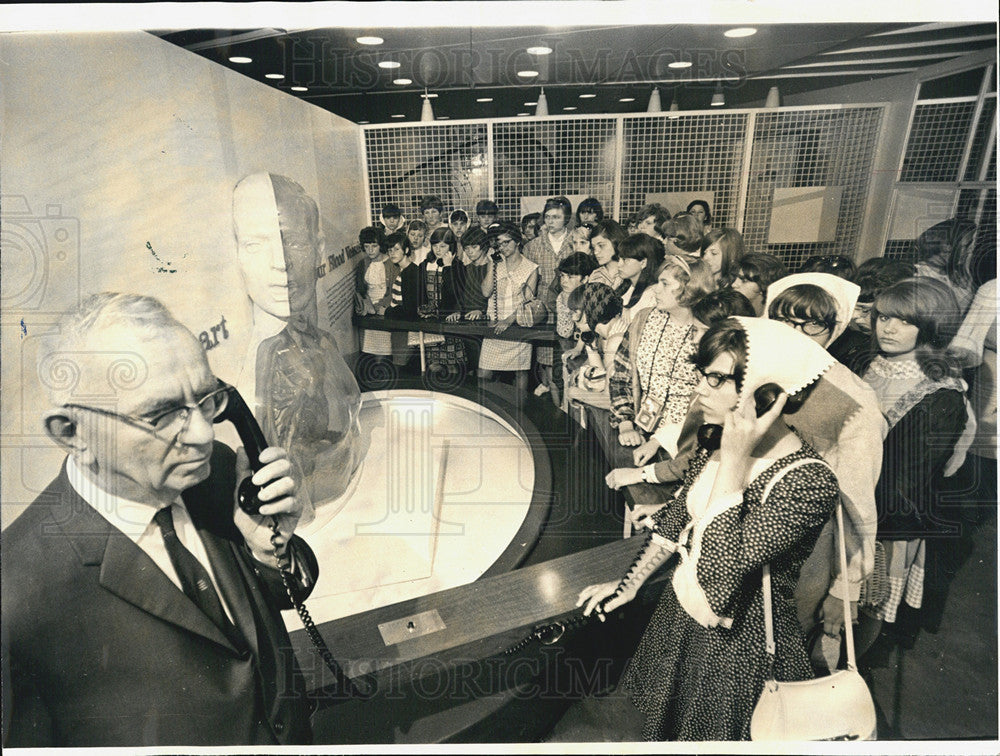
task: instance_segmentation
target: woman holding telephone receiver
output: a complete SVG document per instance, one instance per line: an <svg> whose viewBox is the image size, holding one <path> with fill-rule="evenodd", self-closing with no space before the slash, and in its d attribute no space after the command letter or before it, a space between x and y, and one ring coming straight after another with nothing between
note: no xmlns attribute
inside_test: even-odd
<svg viewBox="0 0 1000 756"><path fill-rule="evenodd" d="M763 565L770 564L776 646L775 678L781 680L801 680L813 677L792 596L800 568L838 500L838 482L829 467L786 423L783 417L803 402L808 389L834 362L827 352L810 339L780 323L736 316L712 326L703 336L693 360L700 377L693 396L709 427L699 435L704 444L693 459L681 490L652 519L652 532L622 580L588 586L578 595L585 614L609 612L631 600L648 577L676 552L680 556L636 651L624 673L621 686L644 716L642 737L647 740L748 740L752 710L762 691L767 672L761 576Z"/></svg>

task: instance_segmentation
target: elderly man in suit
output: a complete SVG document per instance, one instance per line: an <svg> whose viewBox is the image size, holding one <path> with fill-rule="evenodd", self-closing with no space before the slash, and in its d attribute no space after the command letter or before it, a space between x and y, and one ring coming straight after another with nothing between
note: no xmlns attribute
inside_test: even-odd
<svg viewBox="0 0 1000 756"><path fill-rule="evenodd" d="M293 535L301 510L285 452L276 446L263 450L253 482L262 486L260 515L251 516L235 505L234 487L248 472L247 458L214 441L213 422L225 408L229 395L212 374L199 341L155 299L136 295L100 294L89 298L61 327L53 359L73 367L75 382L51 388L52 409L45 414L46 434L69 453L59 475L2 535L4 735L5 745L107 746L292 744L310 742L311 731L303 681L279 610L291 607L279 567L279 556L291 557L290 589L303 598L313 587L318 569L308 545Z"/></svg>

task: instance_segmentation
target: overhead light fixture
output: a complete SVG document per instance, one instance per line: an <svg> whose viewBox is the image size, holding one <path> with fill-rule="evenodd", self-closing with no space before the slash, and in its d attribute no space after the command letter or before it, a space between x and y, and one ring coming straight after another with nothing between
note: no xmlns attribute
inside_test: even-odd
<svg viewBox="0 0 1000 756"><path fill-rule="evenodd" d="M725 101L724 94L721 87L721 80L717 85L712 97L710 105L713 107L725 106Z"/></svg>
<svg viewBox="0 0 1000 756"><path fill-rule="evenodd" d="M523 70L517 72L517 76L524 78L529 78L536 77L539 75L539 71L530 70Z"/></svg>
<svg viewBox="0 0 1000 756"><path fill-rule="evenodd" d="M527 48L527 52L532 55L541 56L548 55L553 52L552 48L545 46L535 46Z"/></svg>
<svg viewBox="0 0 1000 756"><path fill-rule="evenodd" d="M280 80L285 78L284 74L276 73L265 73L265 78L273 80Z"/></svg>
<svg viewBox="0 0 1000 756"><path fill-rule="evenodd" d="M549 115L546 94L545 96L544 88L541 88L539 96L536 105L535 117L545 117Z"/></svg>
<svg viewBox="0 0 1000 756"><path fill-rule="evenodd" d="M422 96L423 100L421 111L421 121L431 121L435 120L431 102L426 87Z"/></svg>
<svg viewBox="0 0 1000 756"><path fill-rule="evenodd" d="M766 97L764 108L778 108L780 105L780 93L777 86L771 86Z"/></svg>
<svg viewBox="0 0 1000 756"><path fill-rule="evenodd" d="M623 97L618 99L618 101L622 103L627 103L634 102L636 98L632 97Z"/></svg>
<svg viewBox="0 0 1000 756"><path fill-rule="evenodd" d="M527 112L520 112L516 114L518 117L529 116L529 113Z"/></svg>
<svg viewBox="0 0 1000 756"><path fill-rule="evenodd" d="M563 109L565 111L576 111L578 107L574 106L564 106Z"/></svg>
<svg viewBox="0 0 1000 756"><path fill-rule="evenodd" d="M392 113L391 118L404 118L406 117L405 114L393 114Z"/></svg>
<svg viewBox="0 0 1000 756"><path fill-rule="evenodd" d="M691 61L675 61L668 64L668 68L675 69L684 69L689 68L693 65Z"/></svg>
<svg viewBox="0 0 1000 756"><path fill-rule="evenodd" d="M244 56L233 56L228 58L229 62L237 64L248 64L252 62L252 58Z"/></svg>
<svg viewBox="0 0 1000 756"><path fill-rule="evenodd" d="M739 38L752 36L757 33L757 29L752 27L739 27L730 29L724 32L724 36L731 38Z"/></svg>
<svg viewBox="0 0 1000 756"><path fill-rule="evenodd" d="M384 69L395 69L401 66L400 62L387 60L388 61L380 61L377 66Z"/></svg>
<svg viewBox="0 0 1000 756"><path fill-rule="evenodd" d="M395 79L391 82L395 85L404 86L412 84L412 80L408 78L399 78Z"/></svg>
<svg viewBox="0 0 1000 756"><path fill-rule="evenodd" d="M597 97L597 95L593 93L585 93L579 95L579 99L592 99Z"/></svg>
<svg viewBox="0 0 1000 756"><path fill-rule="evenodd" d="M440 115L442 116L437 116L437 120L448 120L450 117L446 115Z"/></svg>
<svg viewBox="0 0 1000 756"><path fill-rule="evenodd" d="M302 86L297 86L292 86L291 89L293 91L300 92L304 92L308 91L308 87Z"/></svg>
<svg viewBox="0 0 1000 756"><path fill-rule="evenodd" d="M477 97L476 102L482 103L486 103L494 101L492 97L481 97L483 98L478 98Z"/></svg>
<svg viewBox="0 0 1000 756"><path fill-rule="evenodd" d="M361 120L357 122L360 125L365 125L370 123L370 121L366 120Z"/></svg>
<svg viewBox="0 0 1000 756"><path fill-rule="evenodd" d="M526 107L533 107L538 105L538 101L534 101L532 102L525 102L524 105Z"/></svg>
<svg viewBox="0 0 1000 756"><path fill-rule="evenodd" d="M660 94L658 88L654 87L651 94L647 108L647 112L652 113L657 113L662 112Z"/></svg>
<svg viewBox="0 0 1000 756"><path fill-rule="evenodd" d="M439 94L435 93L429 93L429 95L425 87L425 91L422 96L426 98L437 98Z"/></svg>
<svg viewBox="0 0 1000 756"><path fill-rule="evenodd" d="M380 45L384 43L384 39L380 37L374 36L361 36L356 38L356 42L359 44L372 46L376 45Z"/></svg>

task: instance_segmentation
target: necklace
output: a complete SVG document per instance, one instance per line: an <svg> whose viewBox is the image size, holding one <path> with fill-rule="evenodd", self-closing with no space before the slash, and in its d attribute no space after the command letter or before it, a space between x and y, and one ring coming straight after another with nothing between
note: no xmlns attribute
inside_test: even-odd
<svg viewBox="0 0 1000 756"><path fill-rule="evenodd" d="M647 393L650 390L653 371L655 366L655 362L662 340L671 320L671 314L665 311L666 320L660 332L650 363L645 384ZM676 351L669 371L667 374L668 383L673 376L677 361L682 351L683 344L688 340L693 330L693 325L689 325Z"/></svg>

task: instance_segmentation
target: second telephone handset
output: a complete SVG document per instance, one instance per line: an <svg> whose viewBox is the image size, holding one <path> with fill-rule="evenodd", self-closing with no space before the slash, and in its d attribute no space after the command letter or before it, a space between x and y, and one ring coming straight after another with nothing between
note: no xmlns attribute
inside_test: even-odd
<svg viewBox="0 0 1000 756"><path fill-rule="evenodd" d="M771 409L783 390L777 383L766 383L755 390L754 395L755 408L757 417L761 416ZM714 452L720 448L723 430L723 426L716 424L705 424L700 427L698 433L698 444L702 447Z"/></svg>

